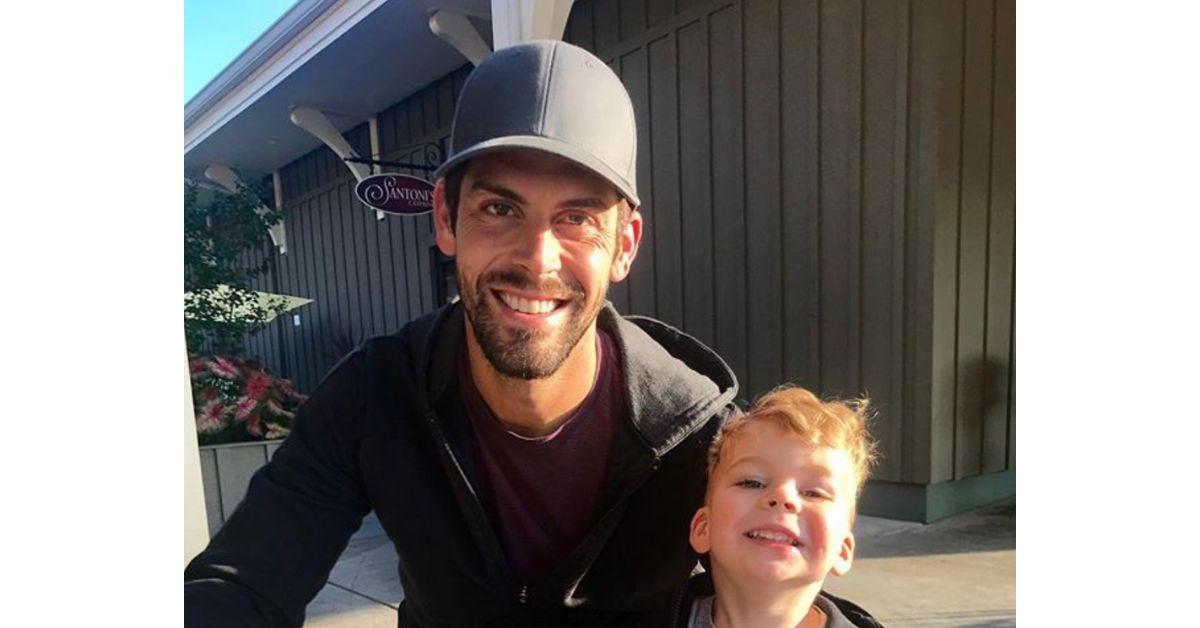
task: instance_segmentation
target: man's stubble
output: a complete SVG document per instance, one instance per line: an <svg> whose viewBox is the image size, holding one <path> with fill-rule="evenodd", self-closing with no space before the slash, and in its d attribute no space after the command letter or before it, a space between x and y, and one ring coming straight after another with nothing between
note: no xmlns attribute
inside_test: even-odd
<svg viewBox="0 0 1200 628"><path fill-rule="evenodd" d="M554 374L565 361L597 317L606 297L608 285L607 281L601 286L600 295L591 305L586 304L585 292L577 282L564 282L556 278L536 281L514 270L499 270L486 272L466 291L467 281L460 270L456 270L456 276L465 311L470 322L476 340L486 358L496 371L509 378L528 380L544 379ZM553 330L539 331L505 325L492 307L487 306L489 290L505 287L559 295L569 295L562 307L569 309L567 320L562 327ZM494 307L507 307L497 303Z"/></svg>

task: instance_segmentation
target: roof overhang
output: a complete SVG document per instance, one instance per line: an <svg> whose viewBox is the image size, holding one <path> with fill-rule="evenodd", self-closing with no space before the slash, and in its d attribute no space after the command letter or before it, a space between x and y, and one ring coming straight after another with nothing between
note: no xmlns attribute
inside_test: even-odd
<svg viewBox="0 0 1200 628"><path fill-rule="evenodd" d="M339 130L346 131L466 63L464 56L431 32L427 21L432 10L447 8L485 19L490 13L489 0L301 0L184 106L185 177L195 180L203 179L203 171L209 164L224 164L251 176L269 173L321 145L317 139L288 121L293 107L306 106L324 111ZM480 33L490 40L491 33L486 21L480 21Z"/></svg>

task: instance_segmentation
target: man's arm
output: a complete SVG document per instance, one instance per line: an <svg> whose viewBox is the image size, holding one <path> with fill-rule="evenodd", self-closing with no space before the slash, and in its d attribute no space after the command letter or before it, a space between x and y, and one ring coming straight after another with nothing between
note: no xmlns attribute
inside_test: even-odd
<svg viewBox="0 0 1200 628"><path fill-rule="evenodd" d="M299 409L293 430L266 465L254 475L245 498L203 551L185 569L185 624L190 627L301 626L306 606L325 584L328 574L370 508L357 469L356 453L362 418L361 380L357 372L361 357L354 353L333 369L307 402Z"/></svg>

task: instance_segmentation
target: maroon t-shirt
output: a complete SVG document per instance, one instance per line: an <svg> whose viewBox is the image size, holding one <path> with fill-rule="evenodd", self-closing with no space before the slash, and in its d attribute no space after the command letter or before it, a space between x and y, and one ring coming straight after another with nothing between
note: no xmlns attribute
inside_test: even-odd
<svg viewBox="0 0 1200 628"><path fill-rule="evenodd" d="M598 366L592 388L582 403L558 430L544 437L528 438L504 429L474 386L464 354L459 361L459 379L466 408L474 431L479 472L491 496L491 505L498 520L500 537L510 565L520 582L534 581L551 571L580 543L591 527L597 499L605 480L611 457L613 438L623 406L620 376L612 339L597 329Z"/></svg>

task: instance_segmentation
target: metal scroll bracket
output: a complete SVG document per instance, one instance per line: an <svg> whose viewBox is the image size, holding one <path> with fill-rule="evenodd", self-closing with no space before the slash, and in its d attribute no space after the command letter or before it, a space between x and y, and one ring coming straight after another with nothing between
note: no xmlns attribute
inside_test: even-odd
<svg viewBox="0 0 1200 628"><path fill-rule="evenodd" d="M342 158L349 164L362 164L386 167L394 167L431 172L436 170L441 162L441 148L437 142L428 142L420 146L426 163L422 164L407 162L382 160L378 159L367 159L359 157ZM418 146L412 146L395 152L409 152Z"/></svg>

